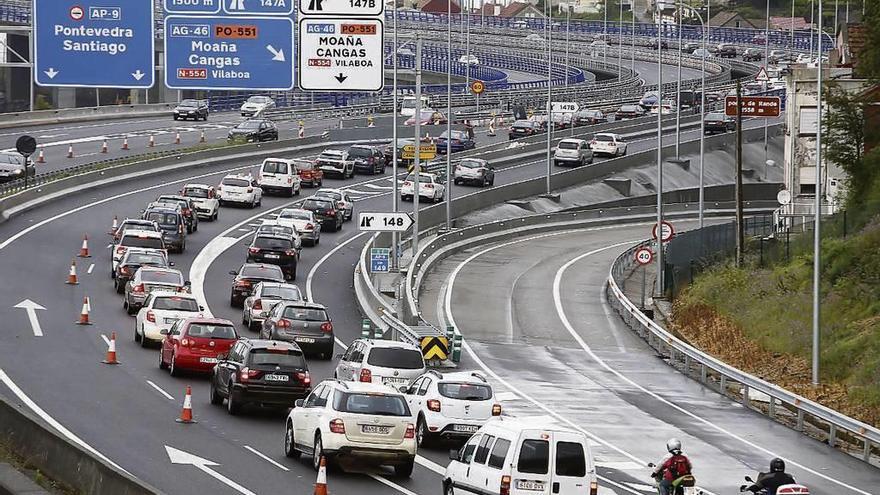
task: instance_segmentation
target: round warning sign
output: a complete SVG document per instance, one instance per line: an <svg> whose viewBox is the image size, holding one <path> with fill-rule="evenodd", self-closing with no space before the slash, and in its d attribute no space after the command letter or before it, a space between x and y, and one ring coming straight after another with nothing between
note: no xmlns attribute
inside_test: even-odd
<svg viewBox="0 0 880 495"><path fill-rule="evenodd" d="M69 13L70 18L75 21L81 21L84 16L84 11L81 6L75 5L70 8Z"/></svg>
<svg viewBox="0 0 880 495"><path fill-rule="evenodd" d="M635 260L641 265L647 265L652 263L654 257L653 252L649 249L645 247L640 249L636 251L635 256Z"/></svg>
<svg viewBox="0 0 880 495"><path fill-rule="evenodd" d="M662 229L661 236L662 242L667 242L671 240L674 236L674 231L673 227L671 223L666 221L661 222ZM652 230L652 236L655 241L658 237L658 226L659 225L655 224Z"/></svg>
<svg viewBox="0 0 880 495"><path fill-rule="evenodd" d="M478 81L473 81L471 85L471 89L474 94L481 94L485 91L485 87L484 82L476 80Z"/></svg>

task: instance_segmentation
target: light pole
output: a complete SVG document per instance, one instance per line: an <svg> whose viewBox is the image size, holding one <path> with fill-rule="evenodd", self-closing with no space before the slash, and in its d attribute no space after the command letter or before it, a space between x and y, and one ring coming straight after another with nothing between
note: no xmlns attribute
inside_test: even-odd
<svg viewBox="0 0 880 495"><path fill-rule="evenodd" d="M392 132L393 136L392 141L392 175L393 179L392 202L392 208L394 213L399 212L398 175L398 131L397 127L398 121L398 89L397 85L398 67L398 42L397 13L397 0L395 0L393 6L393 18L392 22L393 32L392 50L393 64L393 113L392 122L393 128ZM392 233L392 269L397 270L399 265L398 252L398 232Z"/></svg>
<svg viewBox="0 0 880 495"><path fill-rule="evenodd" d="M603 9L604 13L603 39L603 63L607 63L607 44L608 36L607 32L608 24L608 0L605 0Z"/></svg>
<svg viewBox="0 0 880 495"><path fill-rule="evenodd" d="M822 181L822 100L822 14L822 0L819 0L819 31L817 73L817 120L816 149L814 233L813 282L812 355L812 384L819 385L820 322L820 274L821 238L820 231L821 227Z"/></svg>
<svg viewBox="0 0 880 495"><path fill-rule="evenodd" d="M766 68L768 64L770 39L769 38L770 14L770 0L767 0L766 5L766 14L765 37L765 54L763 66ZM764 160L767 161L768 157L768 119L764 119ZM765 96L768 89L768 83L765 79L763 83L763 89Z"/></svg>
<svg viewBox="0 0 880 495"><path fill-rule="evenodd" d="M675 100L676 104L676 130L675 153L677 159L680 159L681 121L680 122L681 112L681 91L682 69L682 13L682 9L677 9L678 17L677 15L678 45L677 76L677 92ZM662 105L661 103L660 111L662 111Z"/></svg>
<svg viewBox="0 0 880 495"><path fill-rule="evenodd" d="M622 41L623 19L623 0L618 0L619 8L618 31L618 44L617 48L618 56L618 80L620 80L622 76Z"/></svg>
<svg viewBox="0 0 880 495"><path fill-rule="evenodd" d="M634 74L635 72L634 64L635 60L635 45L636 27L634 11L634 0L633 0L631 4L631 30L632 28L631 37L631 70Z"/></svg>
<svg viewBox="0 0 880 495"><path fill-rule="evenodd" d="M420 155L421 141L420 134L421 112L422 108L421 101L421 87L422 71L421 67L422 53L422 39L417 31L415 37L416 44L415 67L415 110L414 119L415 151L413 172L414 178L414 192L413 196L414 210L414 222L412 240L412 246L413 260L418 251L419 235L420 185L420 176L421 170Z"/></svg>
<svg viewBox="0 0 880 495"><path fill-rule="evenodd" d="M656 293L658 297L662 297L664 292L664 284L663 275L664 271L662 231L663 211L663 181L662 146L663 142L662 137L662 97L663 91L661 26L662 28L662 11L658 11L657 22L658 79L657 94L658 107L657 120L657 222L657 241L656 272L657 276L656 285Z"/></svg>
<svg viewBox="0 0 880 495"><path fill-rule="evenodd" d="M451 211L452 187L454 181L450 180L451 176L451 78L452 56L452 42L451 37L452 33L451 12L452 0L448 0L447 47L447 114L446 113L447 127L446 174L447 197L445 206L446 220L446 230L451 230Z"/></svg>
<svg viewBox="0 0 880 495"><path fill-rule="evenodd" d="M547 147L546 152L547 160L546 183L546 192L549 196L551 192L551 176L552 172L551 163L551 145L553 124L552 117L552 6L548 12L549 25L547 43L547 62L548 66L547 73L548 78L547 81L547 103L546 107L547 111Z"/></svg>
<svg viewBox="0 0 880 495"><path fill-rule="evenodd" d="M568 90L568 69L570 66L570 21L571 7L567 8L566 23L566 35L565 58L565 68L566 72L565 83L565 89Z"/></svg>
<svg viewBox="0 0 880 495"><path fill-rule="evenodd" d="M466 16L466 46L465 50L466 60L465 69L466 77L465 92L470 85L470 69L470 54L469 50L470 44L470 11L472 3L472 0L465 0L463 3L467 5ZM451 116L447 116L447 119Z"/></svg>

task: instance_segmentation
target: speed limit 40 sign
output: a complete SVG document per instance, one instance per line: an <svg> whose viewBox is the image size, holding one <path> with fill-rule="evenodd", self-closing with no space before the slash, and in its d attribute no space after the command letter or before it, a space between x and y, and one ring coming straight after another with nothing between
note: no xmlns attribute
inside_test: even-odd
<svg viewBox="0 0 880 495"><path fill-rule="evenodd" d="M641 265L647 265L652 263L654 255L650 249L644 247L637 250L635 254L635 260Z"/></svg>

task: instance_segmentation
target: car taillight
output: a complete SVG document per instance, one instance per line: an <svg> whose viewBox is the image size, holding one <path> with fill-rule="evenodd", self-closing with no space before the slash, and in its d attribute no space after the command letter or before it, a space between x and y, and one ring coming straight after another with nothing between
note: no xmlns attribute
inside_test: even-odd
<svg viewBox="0 0 880 495"><path fill-rule="evenodd" d="M424 187L428 189L433 189L434 187L435 186L431 183L428 183L424 184Z"/></svg>
<svg viewBox="0 0 880 495"><path fill-rule="evenodd" d="M144 285L142 284L138 284L133 287L132 291L138 293L143 293L144 291Z"/></svg>
<svg viewBox="0 0 880 495"><path fill-rule="evenodd" d="M254 254L258 253L260 252L260 248L254 247L249 247L248 250L249 253Z"/></svg>
<svg viewBox="0 0 880 495"><path fill-rule="evenodd" d="M492 416L500 416L502 412L502 408L500 404L493 404L492 409Z"/></svg>
<svg viewBox="0 0 880 495"><path fill-rule="evenodd" d="M156 322L155 318L155 314L151 311L148 311L146 314L146 320L152 323L154 323Z"/></svg>
<svg viewBox="0 0 880 495"><path fill-rule="evenodd" d="M181 223L178 228L178 232L179 234L183 234L183 226Z"/></svg>
<svg viewBox="0 0 880 495"><path fill-rule="evenodd" d="M248 193L252 193L253 191L253 187L248 187L247 191Z"/></svg>
<svg viewBox="0 0 880 495"><path fill-rule="evenodd" d="M329 333L333 331L333 327L331 322L326 322L322 324L320 328L322 332Z"/></svg>
<svg viewBox="0 0 880 495"><path fill-rule="evenodd" d="M314 225L310 223L308 223L307 225L306 223L304 230L312 230L314 229Z"/></svg>
<svg viewBox="0 0 880 495"><path fill-rule="evenodd" d="M330 209L332 210L327 210L326 215L329 216L333 217L336 216L336 210Z"/></svg>
<svg viewBox="0 0 880 495"><path fill-rule="evenodd" d="M502 495L509 495L510 493L511 477L508 475L504 475L501 479L499 494Z"/></svg>
<svg viewBox="0 0 880 495"><path fill-rule="evenodd" d="M248 287L252 284L247 280L239 280L235 282L235 285L241 287Z"/></svg>
<svg viewBox="0 0 880 495"><path fill-rule="evenodd" d="M118 254L122 254L125 252L126 248L127 247L123 246L119 245L121 246L117 246L116 253Z"/></svg>
<svg viewBox="0 0 880 495"><path fill-rule="evenodd" d="M241 369L239 374L239 378L241 382L246 382L251 379L257 378L261 372L258 370L250 370L247 366Z"/></svg>
<svg viewBox="0 0 880 495"><path fill-rule="evenodd" d="M289 249L284 251L285 255L290 256L295 256L296 254L296 250L294 249Z"/></svg>
<svg viewBox="0 0 880 495"><path fill-rule="evenodd" d="M402 184L405 186L410 187L412 186L412 182L408 181L406 181Z"/></svg>
<svg viewBox="0 0 880 495"><path fill-rule="evenodd" d="M439 400L433 399L431 399L427 401L427 406L429 410L436 412L440 412L441 410L441 404Z"/></svg>
<svg viewBox="0 0 880 495"><path fill-rule="evenodd" d="M359 379L360 382L372 383L372 375L370 370L363 368L365 369L361 369Z"/></svg>
<svg viewBox="0 0 880 495"><path fill-rule="evenodd" d="M291 325L289 320L284 319L279 319L275 326L278 328L290 328Z"/></svg>
<svg viewBox="0 0 880 495"><path fill-rule="evenodd" d="M191 215L191 210L188 208L186 208L182 210L182 211L184 215L189 216Z"/></svg>
<svg viewBox="0 0 880 495"><path fill-rule="evenodd" d="M180 340L180 345L186 347L192 345L190 344L194 344L194 341L189 339L184 338Z"/></svg>
<svg viewBox="0 0 880 495"><path fill-rule="evenodd" d="M262 303L261 299L255 299L253 303L252 308L254 310L262 310Z"/></svg>
<svg viewBox="0 0 880 495"><path fill-rule="evenodd" d="M595 481L591 481L590 486L590 495L597 495L598 491L598 483Z"/></svg>
<svg viewBox="0 0 880 495"><path fill-rule="evenodd" d="M298 380L302 383L308 386L311 382L310 373L307 371L303 372L298 372L296 375Z"/></svg>
<svg viewBox="0 0 880 495"><path fill-rule="evenodd" d="M329 422L330 432L340 434L345 434L345 426L343 420L339 419L334 419Z"/></svg>
<svg viewBox="0 0 880 495"><path fill-rule="evenodd" d="M120 268L120 273L125 275L129 275L131 273L128 267L123 266L121 267Z"/></svg>
<svg viewBox="0 0 880 495"><path fill-rule="evenodd" d="M415 429L414 425L410 423L410 424L407 425L404 437L406 439L413 439L415 436Z"/></svg>

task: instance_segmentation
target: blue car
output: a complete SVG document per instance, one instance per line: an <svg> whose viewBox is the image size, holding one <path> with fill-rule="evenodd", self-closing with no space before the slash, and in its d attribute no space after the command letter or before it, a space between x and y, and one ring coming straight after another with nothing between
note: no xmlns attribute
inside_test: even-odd
<svg viewBox="0 0 880 495"><path fill-rule="evenodd" d="M467 131L453 130L451 132L451 143L450 148L452 153L473 149L475 146L475 142L471 134ZM437 139L436 142L437 150L438 154L445 154L447 150L447 141L450 136L445 130Z"/></svg>

